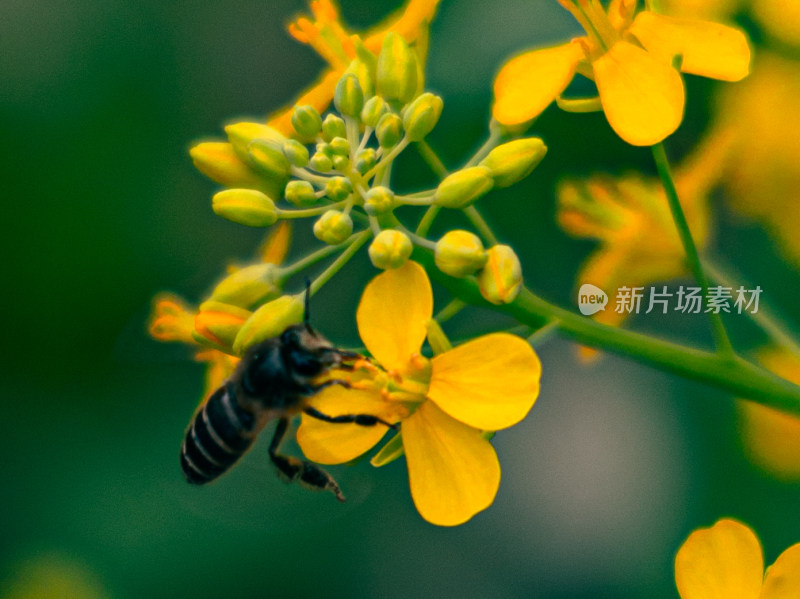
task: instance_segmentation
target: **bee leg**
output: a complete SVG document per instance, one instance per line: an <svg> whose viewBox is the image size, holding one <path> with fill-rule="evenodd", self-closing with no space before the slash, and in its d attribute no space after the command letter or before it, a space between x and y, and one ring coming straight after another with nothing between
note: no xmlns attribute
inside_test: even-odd
<svg viewBox="0 0 800 599"><path fill-rule="evenodd" d="M331 386L338 385L348 389L351 388L351 382L341 379L330 379L318 385L313 386L309 386L306 391L306 395L311 395L315 394L324 389Z"/></svg>
<svg viewBox="0 0 800 599"><path fill-rule="evenodd" d="M345 498L335 480L325 471L310 463L290 456L286 456L278 453L278 449L287 431L289 420L281 417L278 422L276 430L269 447L269 456L279 473L289 481L297 481L303 485L314 490L327 490L332 492L340 502L344 502Z"/></svg>
<svg viewBox="0 0 800 599"><path fill-rule="evenodd" d="M304 407L304 412L310 416L329 423L354 423L363 426L374 426L378 424L382 424L394 430L398 430L397 424L392 424L381 419L376 416L367 414L353 414L343 415L332 417L321 412L310 406Z"/></svg>

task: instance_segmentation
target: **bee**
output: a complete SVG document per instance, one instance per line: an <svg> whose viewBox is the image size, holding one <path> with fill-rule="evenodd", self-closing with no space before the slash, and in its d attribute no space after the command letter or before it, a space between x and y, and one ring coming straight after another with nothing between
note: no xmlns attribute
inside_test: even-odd
<svg viewBox="0 0 800 599"><path fill-rule="evenodd" d="M346 500L335 480L326 472L312 463L279 453L279 447L286 434L291 418L301 412L328 423L354 423L358 425L397 427L373 415L353 414L329 416L308 405L308 400L323 389L332 385L351 386L346 380L332 379L316 384L317 377L335 368L352 370L354 361L364 358L359 354L337 348L309 325L309 294L307 289L305 299L304 323L286 328L279 336L268 339L250 348L233 373L200 407L187 429L180 453L180 462L186 481L199 486L213 481L233 466L252 445L258 435L271 420L278 420L269 448L269 456L279 474L289 481L297 481L310 489L331 491L340 502Z"/></svg>

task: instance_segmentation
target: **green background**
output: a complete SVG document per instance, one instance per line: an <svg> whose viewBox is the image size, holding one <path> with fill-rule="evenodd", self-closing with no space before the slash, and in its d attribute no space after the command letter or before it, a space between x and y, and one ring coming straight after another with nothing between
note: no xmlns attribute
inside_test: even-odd
<svg viewBox="0 0 800 599"><path fill-rule="evenodd" d="M321 60L286 34L283 26L306 6L300 1L187 2L55 0L41 3L5 0L0 8L0 126L3 142L4 286L0 437L0 597L214 598L219 597L675 597L671 560L689 531L729 515L749 523L763 539L767 563L800 537L800 486L778 482L747 463L740 449L732 403L723 394L610 356L589 367L578 363L572 344L551 340L539 351L544 365L542 394L526 421L494 437L504 476L494 506L455 530L425 524L412 506L403 460L376 471L366 463L331 468L350 500L346 504L281 483L270 468L264 440L220 483L201 489L185 484L177 460L183 432L202 390L203 369L184 347L155 344L145 333L151 296L165 288L197 301L231 261L251 257L261 235L214 217L208 200L216 187L193 169L187 151L191 141L220 135L222 124L240 116L258 118L287 102L319 73ZM504 59L525 47L559 42L580 32L556 2L444 0L432 30L427 86L445 98L445 113L429 140L452 168L471 155L486 135L493 75ZM522 257L527 283L546 298L571 306L574 273L593 245L568 239L554 224L554 185L561 176L653 169L648 151L627 146L614 136L601 115L569 115L550 108L533 129L551 148L547 159L524 184L491 194L482 204L487 218ZM719 200L715 255L765 290L763 298L796 322L798 277L759 228L730 214ZM315 325L339 345L357 345L354 314L359 291L374 271L362 254L313 300ZM690 78L687 119L667 147L677 159L688 150L706 127L712 83ZM640 317L631 326L701 345L709 344L705 319ZM343 15L356 31L377 21L397 3L344 0ZM456 340L506 325L491 313L471 312L458 315L446 329ZM412 149L400 159L400 187L418 190L434 180ZM751 348L761 341L742 317L729 319L737 345ZM305 223L297 229L293 256L316 244ZM439 222L434 235L462 221Z"/></svg>

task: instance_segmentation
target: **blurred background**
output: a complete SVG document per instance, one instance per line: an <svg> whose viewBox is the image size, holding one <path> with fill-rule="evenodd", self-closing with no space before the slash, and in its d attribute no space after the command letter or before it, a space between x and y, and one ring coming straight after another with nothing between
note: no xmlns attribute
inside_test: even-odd
<svg viewBox="0 0 800 599"><path fill-rule="evenodd" d="M262 235L215 217L208 201L216 186L194 170L186 150L194 140L220 136L223 123L242 117L258 119L287 102L318 75L322 59L286 35L285 23L308 8L301 0L192 3L112 0L5 0L0 7L0 123L8 154L2 162L5 276L0 438L4 480L0 489L0 598L353 597L675 597L672 559L689 531L727 515L748 522L762 538L767 565L800 537L800 483L754 464L744 450L736 407L724 394L608 355L587 366L570 343L551 340L539 350L544 366L542 394L525 422L494 437L504 476L494 506L455 530L424 523L414 509L402 460L377 470L365 463L330 468L349 498L346 505L277 480L262 440L222 482L202 489L185 484L177 461L182 435L202 390L203 370L187 348L155 343L145 333L151 297L168 289L195 301L206 293L230 261L250 259ZM714 233L710 253L749 283L763 287L762 299L794 325L799 320L797 259L791 242L798 223L797 179L798 102L786 87L799 81L795 32L772 29L756 8L726 5L726 18L746 28L763 54L786 70L765 90L746 88L774 128L770 148L754 149L767 135L767 123L750 116L752 148L740 149L746 167L758 155L781 172L748 179L773 202L748 206L744 174L713 197ZM594 173L654 172L649 151L627 146L614 136L601 115L569 115L551 107L532 128L551 148L545 161L525 183L493 194L483 205L485 216L522 257L528 284L548 299L574 308L575 273L595 245L567 237L555 223L555 183ZM427 86L445 98L445 114L429 140L452 168L471 155L486 137L493 77L503 60L527 47L557 43L581 32L557 2L443 0L431 36ZM315 325L339 345L357 345L354 314L361 287L375 271L362 255L314 299ZM687 119L666 146L677 163L712 126L729 85L688 77ZM629 327L708 347L706 320L671 315L633 319ZM398 1L343 0L342 14L356 32L398 8ZM490 313L467 312L447 324L455 340L506 325ZM766 341L743 316L727 319L737 347L754 351ZM434 181L421 160L410 150L401 160L404 185L418 189ZM315 243L308 227L297 227L293 256Z"/></svg>

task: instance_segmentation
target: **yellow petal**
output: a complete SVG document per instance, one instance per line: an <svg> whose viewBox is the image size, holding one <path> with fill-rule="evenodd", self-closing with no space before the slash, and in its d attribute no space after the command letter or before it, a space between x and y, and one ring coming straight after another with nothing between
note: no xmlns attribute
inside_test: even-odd
<svg viewBox="0 0 800 599"><path fill-rule="evenodd" d="M743 32L728 26L707 21L666 16L644 11L637 16L629 31L636 36L647 50L669 64L676 55L682 56L681 71L688 73L728 81L737 81L749 75L751 53L747 38Z"/></svg>
<svg viewBox="0 0 800 599"><path fill-rule="evenodd" d="M485 430L497 430L509 427L523 419L533 405L538 395L541 365L537 356L529 344L518 336L502 333L496 333L477 338L433 358L432 363L432 374L428 397L450 416L473 427Z"/></svg>
<svg viewBox="0 0 800 599"><path fill-rule="evenodd" d="M404 8L389 17L370 31L364 39L364 46L376 54L380 52L385 35L390 31L397 33L403 37L408 44L412 43L425 31L435 15L440 0L410 0Z"/></svg>
<svg viewBox="0 0 800 599"><path fill-rule="evenodd" d="M385 425L364 426L353 423L328 423L313 417L303 414L296 438L299 445L307 458L321 464L336 464L349 461L361 455L376 445L382 438L388 429ZM352 414L368 414L377 416L393 423L399 420L398 415L392 411L392 405L382 399L378 393L364 390L348 389L338 386L331 386L310 399L309 404L326 415L333 416Z"/></svg>
<svg viewBox="0 0 800 599"><path fill-rule="evenodd" d="M781 554L773 565L768 568L760 599L797 599L800 595L800 542L790 547Z"/></svg>
<svg viewBox="0 0 800 599"><path fill-rule="evenodd" d="M404 372L412 354L418 352L427 334L427 321L432 317L433 303L432 289L427 274L419 264L411 261L399 268L386 271L374 278L365 288L357 312L357 325L362 340L369 351L385 369Z"/></svg>
<svg viewBox="0 0 800 599"><path fill-rule="evenodd" d="M758 599L763 577L763 559L759 540L747 526L733 520L723 519L710 528L698 529L691 534L678 551L675 562L676 585L682 599Z"/></svg>
<svg viewBox="0 0 800 599"><path fill-rule="evenodd" d="M494 448L481 434L479 430L469 427L451 418L430 402L424 402L418 410L403 422L403 445L406 456L412 497L419 513L427 521L440 526L454 526L465 522L477 513L489 507L494 500L500 481L500 467Z"/></svg>
<svg viewBox="0 0 800 599"><path fill-rule="evenodd" d="M288 252L291 239L291 225L289 221L284 220L278 224L276 228L272 229L262 245L259 249L258 253L264 262L279 265L283 262Z"/></svg>
<svg viewBox="0 0 800 599"><path fill-rule="evenodd" d="M564 91L574 76L578 62L583 58L583 52L577 43L570 43L559 46L526 52L508 61L501 69L494 82L494 96L493 117L503 125L517 125L528 121L538 116Z"/></svg>
<svg viewBox="0 0 800 599"><path fill-rule="evenodd" d="M623 40L613 45L610 50L593 63L596 82L606 116L611 126L621 138L632 145L645 146L658 143L675 131L682 121L685 99L683 83L678 71L641 48Z"/></svg>

